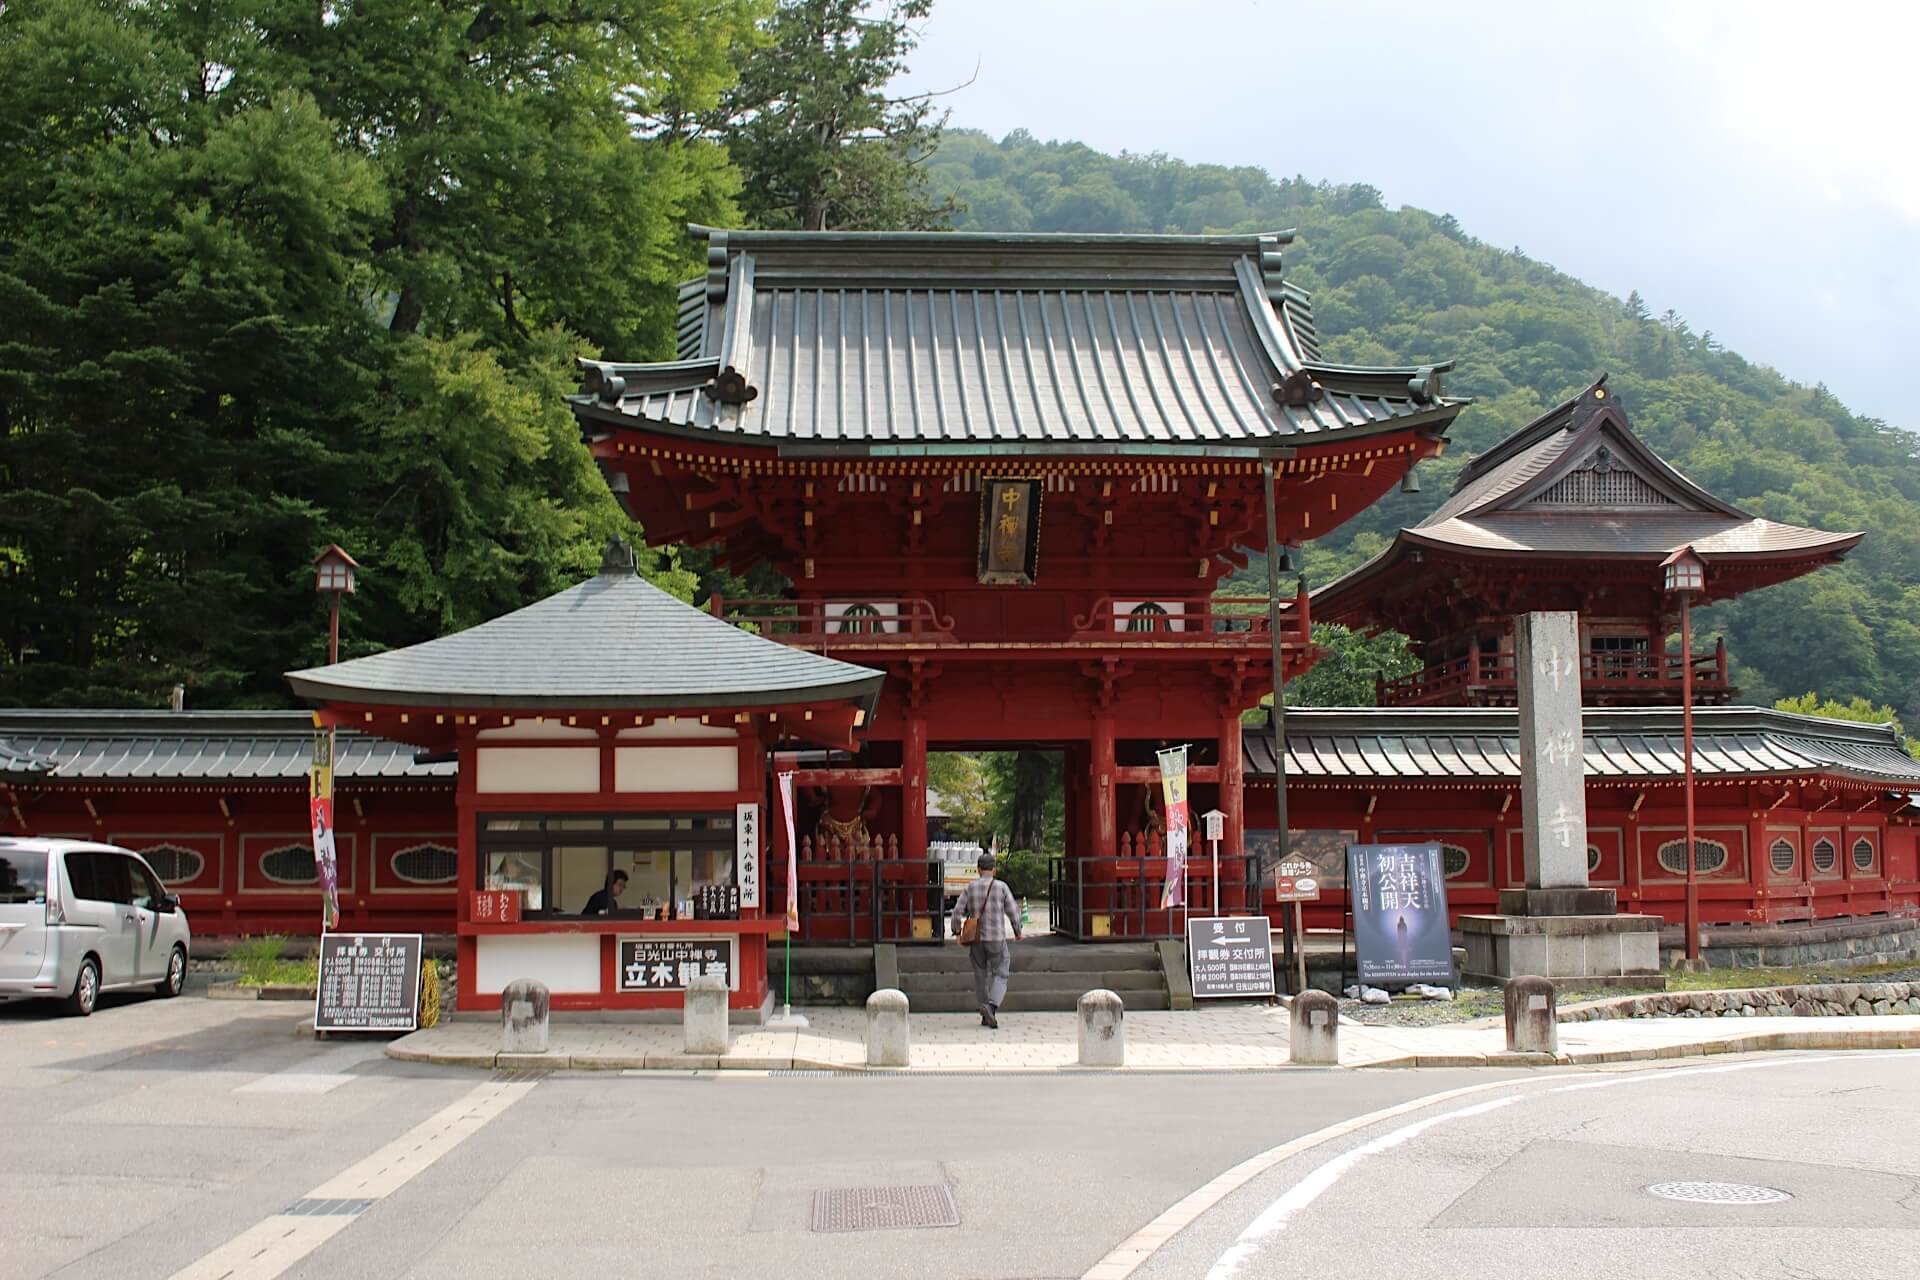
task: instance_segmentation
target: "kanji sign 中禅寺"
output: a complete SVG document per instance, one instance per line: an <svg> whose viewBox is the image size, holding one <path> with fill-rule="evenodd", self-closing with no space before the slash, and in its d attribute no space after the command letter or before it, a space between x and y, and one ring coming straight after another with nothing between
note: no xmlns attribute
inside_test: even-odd
<svg viewBox="0 0 1920 1280"><path fill-rule="evenodd" d="M739 990L734 939L713 937L623 937L618 940L616 972L618 990L625 992L684 991L694 977L711 975L725 978L730 989Z"/></svg>
<svg viewBox="0 0 1920 1280"><path fill-rule="evenodd" d="M990 585L1031 585L1036 581L1042 481L1028 478L988 478L981 481L981 522L978 568L978 581Z"/></svg>

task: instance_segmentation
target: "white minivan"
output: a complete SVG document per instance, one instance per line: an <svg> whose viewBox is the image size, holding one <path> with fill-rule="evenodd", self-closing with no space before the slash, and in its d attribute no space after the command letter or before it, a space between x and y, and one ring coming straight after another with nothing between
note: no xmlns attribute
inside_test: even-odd
<svg viewBox="0 0 1920 1280"><path fill-rule="evenodd" d="M114 846L64 839L0 836L0 1000L28 997L62 998L71 1014L90 1015L101 992L148 986L161 996L178 996L184 984L191 938L186 914L140 855Z"/></svg>

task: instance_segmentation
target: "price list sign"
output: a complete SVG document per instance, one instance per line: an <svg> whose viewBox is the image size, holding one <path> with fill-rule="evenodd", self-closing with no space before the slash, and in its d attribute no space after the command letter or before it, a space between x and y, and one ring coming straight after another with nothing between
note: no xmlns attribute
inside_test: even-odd
<svg viewBox="0 0 1920 1280"><path fill-rule="evenodd" d="M1275 992L1270 926L1265 916L1192 918L1188 923L1188 950L1194 998L1236 998L1271 997Z"/></svg>
<svg viewBox="0 0 1920 1280"><path fill-rule="evenodd" d="M321 940L315 1021L317 1031L412 1031L418 1026L418 1001L423 952L421 934L325 934Z"/></svg>

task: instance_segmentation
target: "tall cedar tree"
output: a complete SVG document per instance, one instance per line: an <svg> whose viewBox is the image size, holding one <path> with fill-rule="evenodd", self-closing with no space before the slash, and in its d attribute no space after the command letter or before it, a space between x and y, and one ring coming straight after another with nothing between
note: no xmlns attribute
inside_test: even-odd
<svg viewBox="0 0 1920 1280"><path fill-rule="evenodd" d="M740 207L751 226L816 230L943 229L961 207L951 195L932 192L924 165L937 146L947 115L935 111L931 95L889 98L886 87L904 68L918 37L910 24L926 17L933 0L898 0L879 12L863 0L781 0L756 43L742 48L738 80L711 123L743 174Z"/></svg>
<svg viewBox="0 0 1920 1280"><path fill-rule="evenodd" d="M733 76L728 51L763 11L753 0L611 0L588 15L560 3L453 9L389 0L326 8L274 0L14 0L0 17L0 304L11 321L0 341L0 658L0 699L37 703L156 703L179 680L196 706L283 704L281 671L321 657L323 622L308 562L330 540L349 547L366 567L345 631L348 653L415 641L528 602L588 572L606 533L628 528L581 447L560 393L573 385L572 356L590 348L667 355L671 283L692 270L681 223L730 216L734 175L715 144L647 130L650 113L712 110ZM661 575L685 594L686 574Z"/></svg>

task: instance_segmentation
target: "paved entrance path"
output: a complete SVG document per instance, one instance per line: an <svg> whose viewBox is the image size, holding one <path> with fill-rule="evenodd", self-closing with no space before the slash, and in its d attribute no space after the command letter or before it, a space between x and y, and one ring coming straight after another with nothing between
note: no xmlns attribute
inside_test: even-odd
<svg viewBox="0 0 1920 1280"><path fill-rule="evenodd" d="M807 1030L736 1028L725 1056L686 1056L678 1023L555 1019L547 1055L500 1055L500 1027L493 1017L455 1020L396 1040L386 1050L395 1059L467 1066L621 1070L628 1069L854 1070L864 1068L864 1010L808 1009ZM1761 1050L1920 1048L1920 1015L1817 1018L1772 1017L1640 1019L1569 1023L1560 1028L1560 1063L1606 1063ZM1126 1016L1127 1062L1122 1071L1241 1071L1288 1066L1288 1012L1282 1007L1242 1005L1175 1012L1137 1011ZM1073 1013L1005 1013L997 1032L983 1028L972 1014L919 1014L911 1016L911 1071L1045 1072L1077 1067L1077 1018ZM1497 1027L1380 1027L1343 1023L1340 1030L1342 1067L1526 1065L1537 1061L1504 1053L1504 1031Z"/></svg>

